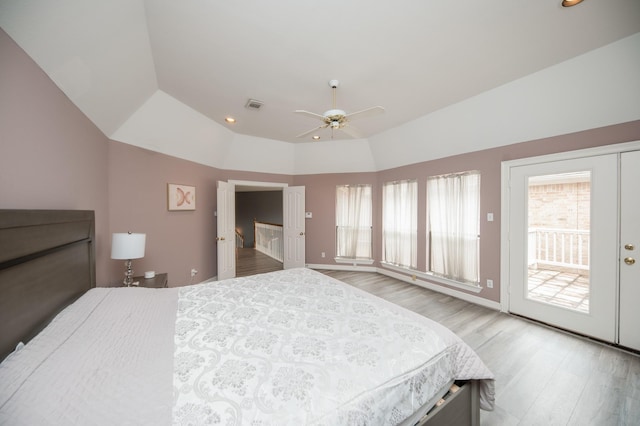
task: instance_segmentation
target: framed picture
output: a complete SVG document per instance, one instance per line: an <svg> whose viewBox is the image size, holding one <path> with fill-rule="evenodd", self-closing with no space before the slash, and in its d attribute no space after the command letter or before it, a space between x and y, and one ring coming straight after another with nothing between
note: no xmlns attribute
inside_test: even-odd
<svg viewBox="0 0 640 426"><path fill-rule="evenodd" d="M193 186L178 184L167 183L167 190L168 210L172 211L195 210L196 202L196 188Z"/></svg>

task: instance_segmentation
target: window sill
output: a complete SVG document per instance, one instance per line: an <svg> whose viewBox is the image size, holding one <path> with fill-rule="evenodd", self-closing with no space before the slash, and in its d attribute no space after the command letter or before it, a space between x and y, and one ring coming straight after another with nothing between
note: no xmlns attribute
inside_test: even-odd
<svg viewBox="0 0 640 426"><path fill-rule="evenodd" d="M374 259L359 259L339 257L335 257L334 260L337 263L345 264L360 265L370 265L374 263Z"/></svg>
<svg viewBox="0 0 640 426"><path fill-rule="evenodd" d="M440 284L476 293L479 293L483 288L479 285L460 282L437 276L431 273L424 272L383 262L380 262L382 266L387 269L406 274L411 274L412 276Z"/></svg>

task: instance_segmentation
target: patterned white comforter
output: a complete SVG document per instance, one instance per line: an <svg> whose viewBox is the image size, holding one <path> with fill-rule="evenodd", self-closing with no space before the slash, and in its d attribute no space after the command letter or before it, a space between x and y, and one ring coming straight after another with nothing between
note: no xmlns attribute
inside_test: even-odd
<svg viewBox="0 0 640 426"><path fill-rule="evenodd" d="M294 269L285 271L183 288L180 292L176 323L174 384L176 392L176 404L173 410L174 423L188 424L197 419L205 419L212 424L291 425L391 425L400 423L433 397L453 379L492 379L492 375L471 349L445 328L425 318L320 273L307 269ZM493 408L493 380L487 380L484 389L484 409Z"/></svg>
<svg viewBox="0 0 640 426"><path fill-rule="evenodd" d="M259 425L313 424L317 425L398 424L433 396L452 379L483 379L481 407L493 408L493 376L466 344L441 325L312 270L298 269L244 278L196 285L179 289L109 288L92 289L62 313L38 336L0 364L0 424L27 425L39 424L150 425L186 424Z"/></svg>

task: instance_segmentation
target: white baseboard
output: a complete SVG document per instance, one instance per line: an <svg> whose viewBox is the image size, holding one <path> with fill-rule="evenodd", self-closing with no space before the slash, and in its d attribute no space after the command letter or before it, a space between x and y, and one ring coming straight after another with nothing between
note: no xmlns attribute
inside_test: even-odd
<svg viewBox="0 0 640 426"><path fill-rule="evenodd" d="M427 281L420 279L413 280L408 276L382 268L376 268L378 273L412 284L457 298L472 303L495 310L499 311L501 307L500 303L482 298L477 296L459 291L454 289L431 283Z"/></svg>
<svg viewBox="0 0 640 426"><path fill-rule="evenodd" d="M359 266L347 265L325 264L307 264L306 268L325 270L355 271L362 272L378 272L378 268L371 266Z"/></svg>
<svg viewBox="0 0 640 426"><path fill-rule="evenodd" d="M382 268L370 266L337 265L321 264L307 264L306 266L311 269L330 270L370 272L375 272L412 284L454 297L494 310L500 311L501 307L500 303L482 298L477 296L439 285L420 279L412 280L409 276Z"/></svg>

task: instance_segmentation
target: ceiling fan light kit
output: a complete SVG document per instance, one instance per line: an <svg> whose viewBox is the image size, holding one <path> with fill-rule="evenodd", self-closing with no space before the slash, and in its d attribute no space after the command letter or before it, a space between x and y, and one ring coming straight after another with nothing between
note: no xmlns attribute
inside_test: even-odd
<svg viewBox="0 0 640 426"><path fill-rule="evenodd" d="M331 128L333 139L333 130L341 130L355 138L361 138L362 136L359 131L350 124L350 120L357 118L364 118L384 112L384 108L380 106L371 107L354 113L348 114L343 110L336 108L336 90L339 85L339 80L332 79L328 82L333 92L333 102L332 109L328 110L323 114L319 114L303 110L296 110L295 113L305 115L312 118L322 120L324 124L301 134L297 135L298 138L305 137L315 132L320 129L327 128Z"/></svg>

